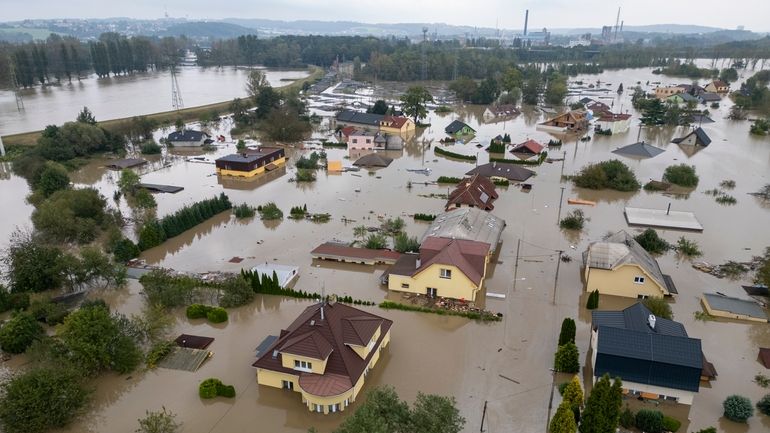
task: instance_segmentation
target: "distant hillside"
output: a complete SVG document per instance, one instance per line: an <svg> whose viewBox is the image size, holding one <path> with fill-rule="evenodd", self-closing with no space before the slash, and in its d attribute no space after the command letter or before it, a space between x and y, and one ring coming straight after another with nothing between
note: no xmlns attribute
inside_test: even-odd
<svg viewBox="0 0 770 433"><path fill-rule="evenodd" d="M160 36L179 36L184 35L193 38L199 38L222 39L231 38L254 33L254 30L235 24L224 22L188 22L186 23L176 24L169 27L165 30L157 33Z"/></svg>
<svg viewBox="0 0 770 433"><path fill-rule="evenodd" d="M443 36L452 35L477 34L481 36L491 36L497 33L496 29L479 27L450 25L442 23L399 23L395 24L373 23L366 23L350 21L322 21L312 20L286 21L262 19L229 18L222 21L258 30L270 34L308 34L331 35L362 35L385 36L414 36L421 35L423 27L427 27L430 34L436 33ZM511 30L502 30L500 31L510 33Z"/></svg>

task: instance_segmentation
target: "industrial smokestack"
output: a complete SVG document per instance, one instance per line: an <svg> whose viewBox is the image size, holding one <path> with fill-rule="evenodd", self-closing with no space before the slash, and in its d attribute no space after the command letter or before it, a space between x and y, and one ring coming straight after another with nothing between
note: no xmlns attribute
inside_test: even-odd
<svg viewBox="0 0 770 433"><path fill-rule="evenodd" d="M527 35L528 21L528 8L525 12L525 22L523 31L523 35L525 36Z"/></svg>
<svg viewBox="0 0 770 433"><path fill-rule="evenodd" d="M621 21L620 30L621 35L623 31L624 21Z"/></svg>

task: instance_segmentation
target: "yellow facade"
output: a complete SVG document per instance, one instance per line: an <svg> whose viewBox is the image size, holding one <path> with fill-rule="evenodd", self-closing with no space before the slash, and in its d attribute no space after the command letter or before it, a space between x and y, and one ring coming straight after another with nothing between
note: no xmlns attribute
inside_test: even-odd
<svg viewBox="0 0 770 433"><path fill-rule="evenodd" d="M488 261L488 256L485 260L484 269L480 284L477 284L469 279L459 268L450 265L434 264L413 276L409 276L390 274L388 277L388 286L389 290L424 295L428 294L428 288L435 289L435 295L439 297L458 299L464 299L470 301L475 301L477 293L481 290L486 273ZM451 278L444 278L441 276L443 268L451 271Z"/></svg>
<svg viewBox="0 0 770 433"><path fill-rule="evenodd" d="M701 302L705 309L707 313L711 316L725 318L729 319L749 321L765 323L769 320L743 314L733 313L728 311L712 309L709 303L705 297L701 297Z"/></svg>
<svg viewBox="0 0 770 433"><path fill-rule="evenodd" d="M595 268L585 267L586 290L590 292L597 290L602 294L626 297L636 298L641 296L646 297L660 297L669 294L666 288L659 285L644 269L637 265L631 264L626 264L612 270L608 270ZM639 277L644 278L643 282L635 282Z"/></svg>
<svg viewBox="0 0 770 433"><path fill-rule="evenodd" d="M319 374L323 374L326 368L328 358L323 360L306 357L287 353L281 353L282 357L282 366L285 368L291 369L295 368L295 361L310 363L312 373Z"/></svg>
<svg viewBox="0 0 770 433"><path fill-rule="evenodd" d="M265 172L265 165L260 167L256 167L254 170L248 171L231 170L216 168L217 175L225 176L240 177L252 177L256 176ZM279 166L285 165L286 160L285 157L281 157L269 163L274 165Z"/></svg>
<svg viewBox="0 0 770 433"><path fill-rule="evenodd" d="M380 132L387 133L396 134L396 135L405 133L416 130L416 126L414 122L409 118L402 126L400 129L395 127L380 125Z"/></svg>
<svg viewBox="0 0 770 433"><path fill-rule="evenodd" d="M358 379L352 388L341 394L334 396L319 396L307 393L299 385L299 372L292 374L257 368L257 384L277 388L284 388L284 381L292 382L292 390L301 394L303 402L310 411L326 414L333 412L331 408L338 405L336 411L344 411L350 403L354 402L364 385L367 374L376 364L380 357L380 352L390 343L390 330L388 330L372 357L365 371ZM294 359L313 361L313 373L322 374L324 371L316 372L316 363L320 361L288 354L282 354L282 365L287 368L294 368ZM380 328L373 338L375 345L381 334ZM292 362L287 362L285 358L290 358ZM323 364L324 368L326 364L324 360Z"/></svg>

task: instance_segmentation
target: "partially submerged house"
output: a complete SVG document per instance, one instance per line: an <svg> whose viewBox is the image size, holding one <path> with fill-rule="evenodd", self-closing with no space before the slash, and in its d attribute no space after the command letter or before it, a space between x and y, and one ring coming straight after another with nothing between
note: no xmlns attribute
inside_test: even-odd
<svg viewBox="0 0 770 433"><path fill-rule="evenodd" d="M380 154L376 153L372 153L363 156L357 159L353 164L354 166L365 167L387 167L392 163L393 159L387 156Z"/></svg>
<svg viewBox="0 0 770 433"><path fill-rule="evenodd" d="M341 110L335 117L336 125L339 127L344 127L351 126L360 129L365 129L375 131L379 131L380 126L380 122L384 119L384 115L360 112L352 110Z"/></svg>
<svg viewBox="0 0 770 433"><path fill-rule="evenodd" d="M146 164L148 161L140 158L127 158L125 159L121 159L111 160L107 162L105 166L110 169L115 170L121 170L134 167L140 166Z"/></svg>
<svg viewBox="0 0 770 433"><path fill-rule="evenodd" d="M478 208L486 211L490 211L494 209L493 203L498 197L494 183L487 178L477 174L471 177L461 180L455 189L449 195L445 210L449 210L463 207Z"/></svg>
<svg viewBox="0 0 770 433"><path fill-rule="evenodd" d="M476 131L464 122L458 120L454 120L445 128L445 132L449 135L456 136L473 135Z"/></svg>
<svg viewBox="0 0 770 433"><path fill-rule="evenodd" d="M612 135L616 134L623 133L629 130L631 122L631 114L626 114L614 113L607 111L603 112L595 113L595 126L603 131L610 131Z"/></svg>
<svg viewBox="0 0 770 433"><path fill-rule="evenodd" d="M303 401L309 411L325 414L343 411L357 398L363 387L368 373L378 362L382 349L389 344L392 321L365 311L337 302L321 302L307 308L284 330L277 336L271 336L273 341L265 349L260 351L257 359L252 365L256 368L257 384L300 393Z"/></svg>
<svg viewBox="0 0 770 433"><path fill-rule="evenodd" d="M538 130L555 133L565 133L586 131L588 129L589 123L587 112L582 110L573 110L554 117L544 122L538 124L536 128Z"/></svg>
<svg viewBox="0 0 770 433"><path fill-rule="evenodd" d="M740 320L759 322L768 322L768 315L766 310L758 303L753 300L736 298L717 293L704 293L701 299L703 305L707 313L712 316Z"/></svg>
<svg viewBox="0 0 770 433"><path fill-rule="evenodd" d="M381 133L396 134L401 135L415 130L416 126L413 120L408 117L385 115L380 122L379 130Z"/></svg>
<svg viewBox="0 0 770 433"><path fill-rule="evenodd" d="M685 92L685 87L678 85L676 86L663 86L655 88L655 96L659 99L664 100L673 95Z"/></svg>
<svg viewBox="0 0 770 433"><path fill-rule="evenodd" d="M701 127L699 127L694 129L689 133L685 136L673 139L672 142L678 144L683 145L696 146L700 146L707 147L711 142L710 138Z"/></svg>
<svg viewBox="0 0 770 433"><path fill-rule="evenodd" d="M388 287L391 291L414 293L431 297L441 297L459 299L474 302L478 293L482 288L489 260L490 244L471 240L457 239L429 236L421 244L419 254L405 254L387 271Z"/></svg>
<svg viewBox="0 0 770 433"><path fill-rule="evenodd" d="M704 87L705 91L709 92L718 93L728 93L730 90L730 85L725 82L721 80L714 80L708 84Z"/></svg>
<svg viewBox="0 0 770 433"><path fill-rule="evenodd" d="M488 212L482 211L476 208L461 208L445 212L437 216L423 235L421 242L430 237L438 237L454 239L470 240L490 244L490 254L494 254L501 240L502 232L506 226L506 221Z"/></svg>
<svg viewBox="0 0 770 433"><path fill-rule="evenodd" d="M670 96L665 99L665 101L679 105L686 104L691 102L696 104L699 102L698 98L688 93L682 92L683 93L678 93Z"/></svg>
<svg viewBox="0 0 770 433"><path fill-rule="evenodd" d="M488 106L484 111L482 116L485 120L489 121L489 120L516 116L520 114L520 110L511 104L507 104L503 105L498 105Z"/></svg>
<svg viewBox="0 0 770 433"><path fill-rule="evenodd" d="M632 158L645 159L654 157L665 152L665 150L646 143L642 141L618 148L611 152L614 153Z"/></svg>
<svg viewBox="0 0 770 433"><path fill-rule="evenodd" d="M715 102L719 102L721 101L721 97L718 93L708 92L704 92L698 95L698 99L701 103L705 104Z"/></svg>
<svg viewBox="0 0 770 433"><path fill-rule="evenodd" d="M190 147L203 146L210 137L206 132L191 130L186 129L181 131L175 131L168 135L167 142L173 146L178 147Z"/></svg>
<svg viewBox="0 0 770 433"><path fill-rule="evenodd" d="M491 179L492 180L505 180L513 182L524 182L536 173L517 164L493 162L484 164L480 165L466 173L466 175L473 175L477 174Z"/></svg>
<svg viewBox="0 0 770 433"><path fill-rule="evenodd" d="M521 143L515 145L511 150L512 153L517 154L535 156L533 155L538 155L543 152L544 146L536 141L531 139L529 139Z"/></svg>
<svg viewBox="0 0 770 433"><path fill-rule="evenodd" d="M622 230L600 241L591 242L583 255L584 276L586 291L592 292L598 290L601 294L635 298L670 296L678 293L673 281L670 276L663 274L656 260L630 235L626 231Z"/></svg>
<svg viewBox="0 0 770 433"><path fill-rule="evenodd" d="M252 177L268 171L272 171L284 165L286 161L284 149L282 148L260 147L256 149L249 149L241 153L228 155L215 160L216 174L223 176L246 177Z"/></svg>
<svg viewBox="0 0 770 433"><path fill-rule="evenodd" d="M640 302L621 311L592 311L591 360L594 382L604 374L620 378L626 395L643 398L671 400L682 404L691 405L702 379L710 379L716 376L716 372L703 354L700 340L688 336L682 323L656 316Z"/></svg>
<svg viewBox="0 0 770 433"><path fill-rule="evenodd" d="M364 129L356 129L349 133L347 140L349 150L372 150L375 146L375 140L379 135L379 133Z"/></svg>

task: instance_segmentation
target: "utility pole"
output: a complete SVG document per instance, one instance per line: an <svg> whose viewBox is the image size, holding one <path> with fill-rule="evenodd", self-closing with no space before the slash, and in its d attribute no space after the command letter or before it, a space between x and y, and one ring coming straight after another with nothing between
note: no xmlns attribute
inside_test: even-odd
<svg viewBox="0 0 770 433"><path fill-rule="evenodd" d="M484 432L483 426L484 426L485 417L487 409L487 402L485 399L482 415L481 425L480 428L479 432Z"/></svg>
<svg viewBox="0 0 770 433"><path fill-rule="evenodd" d="M10 72L10 76L11 84L13 88L15 99L17 107L17 111L21 112L25 109L20 87L18 82L18 78L15 71L15 65L13 61L9 55L8 61Z"/></svg>
<svg viewBox="0 0 770 433"><path fill-rule="evenodd" d="M563 196L565 188L565 187L562 186L561 189L559 206L557 220L557 226L560 222L560 218L562 210L563 200Z"/></svg>
<svg viewBox="0 0 770 433"><path fill-rule="evenodd" d="M6 153L5 150L2 139L1 135L0 138L0 157L4 157Z"/></svg>
<svg viewBox="0 0 770 433"><path fill-rule="evenodd" d="M517 277L519 261L519 256L521 241L520 237L517 242L516 256L514 273L513 290L514 292L516 289Z"/></svg>
<svg viewBox="0 0 770 433"><path fill-rule="evenodd" d="M421 55L422 59L421 72L421 80L426 82L427 78L427 57L426 52L428 27L423 27L422 29L423 35L423 39L421 47Z"/></svg>
<svg viewBox="0 0 770 433"><path fill-rule="evenodd" d="M171 66L171 73L172 95L172 105L174 110L178 111L184 108L181 92L177 80L175 65L173 63Z"/></svg>
<svg viewBox="0 0 770 433"><path fill-rule="evenodd" d="M556 299L557 285L560 266L562 255L564 251L560 250L558 252L557 266L554 281L553 293L552 304L556 305Z"/></svg>

